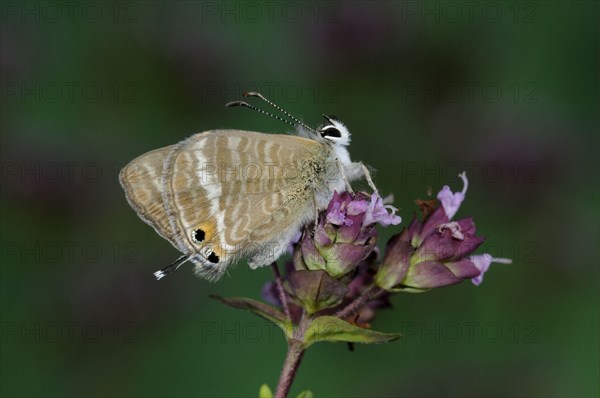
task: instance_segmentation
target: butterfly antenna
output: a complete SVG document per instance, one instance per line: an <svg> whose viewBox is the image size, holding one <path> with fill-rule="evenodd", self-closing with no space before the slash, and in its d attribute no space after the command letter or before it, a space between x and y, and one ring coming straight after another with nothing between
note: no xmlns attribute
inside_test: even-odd
<svg viewBox="0 0 600 398"><path fill-rule="evenodd" d="M252 109L270 117L274 118L293 127L295 127L295 125L289 121L282 118L269 112L263 110L249 104L243 101L233 101L226 104L226 107L242 106L245 107Z"/></svg>
<svg viewBox="0 0 600 398"><path fill-rule="evenodd" d="M269 116L293 127L296 127L293 123L269 112L268 112L249 104L249 103L242 101L232 101L225 104L226 108L230 108L234 106L244 106L247 108L249 108L268 116Z"/></svg>
<svg viewBox="0 0 600 398"><path fill-rule="evenodd" d="M244 92L243 95L245 97L255 97L259 98L268 104L281 112L291 119L297 124L299 124L308 130L316 134L316 131L311 128L294 116L287 111L282 108L266 98L261 94L257 92Z"/></svg>
<svg viewBox="0 0 600 398"><path fill-rule="evenodd" d="M186 262L190 259L190 257L185 255L182 255L182 256L175 260L174 262L158 271L154 272L154 275L158 281L167 275L174 272L178 270L180 266Z"/></svg>

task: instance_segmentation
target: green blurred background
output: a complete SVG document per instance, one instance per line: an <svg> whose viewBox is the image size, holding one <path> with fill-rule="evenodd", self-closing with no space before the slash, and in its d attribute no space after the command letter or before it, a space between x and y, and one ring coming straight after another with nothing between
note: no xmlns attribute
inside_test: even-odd
<svg viewBox="0 0 600 398"><path fill-rule="evenodd" d="M475 216L479 232L489 237L482 251L514 259L514 265L494 265L479 288L467 283L418 295L394 296L394 309L382 311L372 325L376 330L404 332L403 340L387 345L359 346L351 353L344 344L319 344L308 350L291 394L309 388L319 397L478 396L596 397L599 393L598 203L598 3L593 1L491 2L227 2L215 1L65 2L1 2L1 244L1 355L0 390L2 397L209 397L256 396L262 382L275 386L286 349L282 335L260 319L209 300L208 295L257 297L264 282L272 279L269 269L252 271L242 263L217 285L195 278L188 267L158 284L151 274L179 254L133 213L116 179L119 168L147 150L175 143L195 132L221 127L281 133L286 126L246 109L226 109L223 103L240 98L241 91L258 90L313 125L321 123L321 113L335 114L346 122L353 134L352 157L376 168L376 182L383 193L393 192L405 226L416 209L412 200L447 183L459 190L458 172L466 168L472 185L458 216ZM380 247L400 226L381 231Z"/></svg>

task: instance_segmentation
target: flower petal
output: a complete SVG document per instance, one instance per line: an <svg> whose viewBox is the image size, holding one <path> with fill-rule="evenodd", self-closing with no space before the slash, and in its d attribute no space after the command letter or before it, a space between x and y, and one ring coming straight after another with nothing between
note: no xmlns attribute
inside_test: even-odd
<svg viewBox="0 0 600 398"><path fill-rule="evenodd" d="M471 279L473 284L477 286L482 282L484 274L489 268L492 263L496 263L511 264L513 260L505 258L495 258L487 253L483 253L485 254L471 256L470 259L478 270L480 271L480 274L476 276Z"/></svg>
<svg viewBox="0 0 600 398"><path fill-rule="evenodd" d="M355 200L348 204L347 209L347 214L350 215L356 215L361 214L366 212L369 205L370 204L366 201L362 200Z"/></svg>
<svg viewBox="0 0 600 398"><path fill-rule="evenodd" d="M371 197L371 201L366 211L363 225L369 225L377 223L383 226L396 225L401 222L401 218L394 213L398 210L396 208L390 205L383 205L383 200L377 193L373 193Z"/></svg>
<svg viewBox="0 0 600 398"><path fill-rule="evenodd" d="M326 215L326 221L331 224L338 225L338 226L343 225L346 223L346 219L345 215L341 210L341 203L335 202L332 207L330 211L329 209Z"/></svg>
<svg viewBox="0 0 600 398"><path fill-rule="evenodd" d="M458 175L463 181L464 186L462 191L460 192L453 193L447 185L443 187L441 191L438 193L437 197L440 201L448 218L451 220L459 209L461 204L464 200L468 186L468 182L465 171Z"/></svg>

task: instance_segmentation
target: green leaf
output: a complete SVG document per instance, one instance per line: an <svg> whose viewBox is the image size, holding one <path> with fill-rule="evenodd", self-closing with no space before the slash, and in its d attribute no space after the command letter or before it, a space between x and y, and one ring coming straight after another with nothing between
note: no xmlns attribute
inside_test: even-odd
<svg viewBox="0 0 600 398"><path fill-rule="evenodd" d="M302 392L296 397L299 398L314 398L314 396L312 392L308 390L306 390Z"/></svg>
<svg viewBox="0 0 600 398"><path fill-rule="evenodd" d="M304 336L304 344L305 348L319 341L340 342L350 342L370 344L377 343L386 343L398 339L402 335L394 333L384 333L361 328L335 317L329 316L321 316L312 321Z"/></svg>
<svg viewBox="0 0 600 398"><path fill-rule="evenodd" d="M216 299L229 306L235 308L249 311L279 326L284 332L287 338L291 338L292 336L293 326L284 314L284 313L274 307L260 301L247 298L240 298L236 297L232 298L223 298L212 294L210 297Z"/></svg>
<svg viewBox="0 0 600 398"><path fill-rule="evenodd" d="M259 390L259 398L273 398L273 394L271 390L267 384L262 384Z"/></svg>

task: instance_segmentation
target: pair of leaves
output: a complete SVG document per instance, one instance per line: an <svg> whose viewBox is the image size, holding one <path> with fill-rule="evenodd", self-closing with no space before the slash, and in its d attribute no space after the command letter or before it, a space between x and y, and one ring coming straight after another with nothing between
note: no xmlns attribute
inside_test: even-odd
<svg viewBox="0 0 600 398"><path fill-rule="evenodd" d="M311 345L321 341L362 343L366 344L385 343L398 339L401 335L393 333L384 333L358 327L339 318L331 316L323 316L313 319L304 333L302 341L305 349ZM293 337L293 325L281 311L269 305L259 301L247 298L223 298L216 296L211 296L232 307L245 310L252 312L277 325L283 330L285 335L288 340Z"/></svg>

